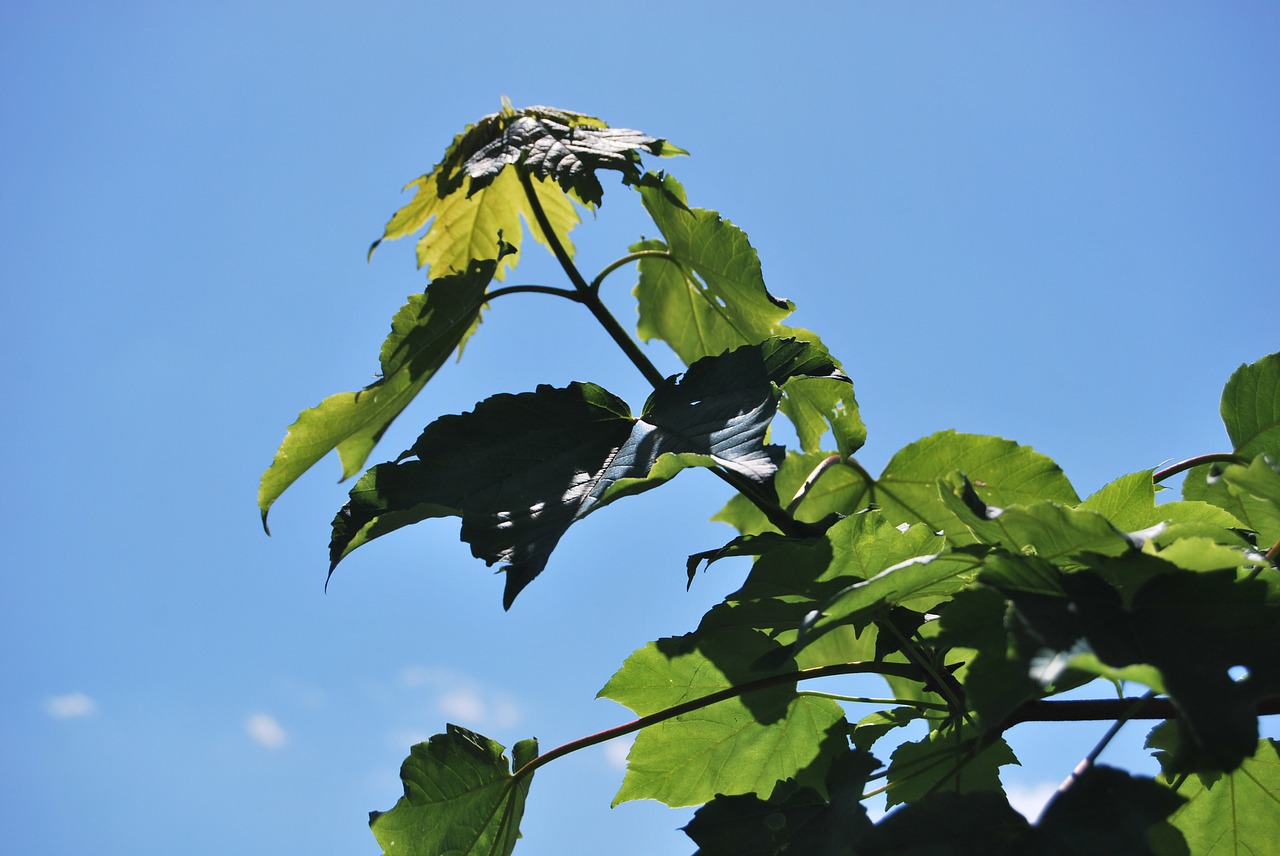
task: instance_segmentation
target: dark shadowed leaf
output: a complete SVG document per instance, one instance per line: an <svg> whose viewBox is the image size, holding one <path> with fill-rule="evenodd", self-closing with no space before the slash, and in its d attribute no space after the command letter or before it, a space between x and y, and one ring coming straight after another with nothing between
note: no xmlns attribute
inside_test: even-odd
<svg viewBox="0 0 1280 856"><path fill-rule="evenodd" d="M1149 840L1182 803L1183 799L1149 779L1104 766L1090 766L1049 802L1022 852L1041 854L1087 854L1099 856L1144 856L1155 853Z"/></svg>
<svg viewBox="0 0 1280 856"><path fill-rule="evenodd" d="M1029 645L1039 650L1027 661L1029 673L1048 684L1068 666L1112 677L1105 669L1145 665L1159 670L1153 681L1132 670L1125 675L1170 696L1202 750L1223 770L1233 770L1252 753L1258 736L1257 703L1280 692L1280 640L1274 629L1280 622L1280 606L1268 602L1268 585L1260 580L1238 580L1235 570L1212 572L1186 571L1148 556L1102 560L1095 570L1060 575L1061 594L1029 590L1026 586L985 573L981 579L1001 589L1013 606L1006 624L1024 640L1009 648L1010 656L1025 656ZM1130 595L1107 582L1131 576L1122 565L1138 560L1147 579ZM1150 565L1165 564L1165 572L1150 574Z"/></svg>
<svg viewBox="0 0 1280 856"><path fill-rule="evenodd" d="M483 736L451 724L445 732L413 747L400 772L406 793L389 812L371 812L370 826L385 856L509 856L515 846L532 774L516 782L502 746ZM537 741L524 739L513 747L514 766L517 770L538 756Z"/></svg>
<svg viewBox="0 0 1280 856"><path fill-rule="evenodd" d="M792 781L781 783L767 801L755 795L719 796L698 810L684 830L699 848L695 856L849 856L857 852L856 845L869 831L872 825L860 800L867 778L879 763L865 752L844 753L833 765L826 781L827 798L813 789L797 787Z"/></svg>
<svg viewBox="0 0 1280 856"><path fill-rule="evenodd" d="M377 466L359 481L332 525L331 569L349 553L371 539L418 520L450 513L462 516L462 536L479 559L506 565L505 605L510 606L519 591L542 571L554 547L572 523L619 497L655 487L689 466L720 466L757 483L766 483L776 471L776 451L764 441L780 395L777 387L796 375L830 375L839 371L821 349L796 340L770 341L697 362L683 376L670 378L651 395L639 419L632 416L626 403L594 384L573 384L566 388L540 387L533 393L491 396L467 414L443 417L429 425L400 462Z"/></svg>
<svg viewBox="0 0 1280 856"><path fill-rule="evenodd" d="M999 767L1020 762L1002 738L996 738L983 742L968 726L932 732L920 741L903 743L892 753L888 775L889 790L886 795L886 807L908 802L915 802L934 792L967 793L981 791L1002 791Z"/></svg>

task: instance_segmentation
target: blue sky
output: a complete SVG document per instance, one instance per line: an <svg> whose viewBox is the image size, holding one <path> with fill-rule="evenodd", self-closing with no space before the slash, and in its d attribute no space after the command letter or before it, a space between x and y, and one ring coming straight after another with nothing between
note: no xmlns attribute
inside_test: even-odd
<svg viewBox="0 0 1280 856"><path fill-rule="evenodd" d="M328 522L345 497L336 461L324 461L279 500L266 539L254 505L258 478L297 411L370 381L391 313L423 283L406 240L364 257L410 180L429 169L462 126L510 100L567 107L671 139L694 156L661 163L685 182L692 204L717 209L749 232L772 290L798 303L794 323L817 330L853 377L871 437L860 459L875 470L903 444L943 427L1012 437L1057 459L1083 496L1122 473L1225 447L1216 402L1235 367L1278 349L1280 308L1280 7L1267 3L1176 4L586 3L4 3L0 9L0 349L7 375L3 512L10 533L0 568L0 844L6 852L60 854L377 854L365 813L393 805L406 747L455 720L507 744L536 735L545 749L630 718L621 707L592 697L634 647L688 629L746 570L726 562L684 592L684 555L727 541L729 529L705 521L726 498L724 485L698 472L593 517L568 534L546 572L503 614L500 581L469 556L453 522L435 521L361 549L323 591ZM395 457L435 415L465 410L490 393L592 379L639 405L646 386L578 307L523 295L496 304L460 364L448 366L389 433L372 460ZM686 812L637 803L607 808L621 777L616 750L593 749L539 771L517 854L687 853ZM1005 772L1021 799L1061 780L1102 732L1094 726L1015 739L1025 767ZM575 233L582 268L596 271L647 231L635 197L607 184L602 210ZM531 248L511 282L559 282L548 257ZM1130 728L1102 760L1140 764L1142 728ZM614 275L605 290L619 317L634 318L627 275ZM675 358L652 347L655 361L674 372Z"/></svg>

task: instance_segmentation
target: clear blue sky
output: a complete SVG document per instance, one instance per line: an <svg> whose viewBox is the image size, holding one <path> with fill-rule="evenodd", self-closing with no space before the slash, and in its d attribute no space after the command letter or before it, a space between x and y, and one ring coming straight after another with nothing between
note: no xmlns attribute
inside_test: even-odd
<svg viewBox="0 0 1280 856"><path fill-rule="evenodd" d="M380 541L349 558L324 594L328 522L345 497L336 461L325 461L280 499L266 539L254 504L258 478L297 411L370 380L391 313L423 283L406 240L364 257L409 180L430 168L454 133L500 103L559 105L669 138L694 156L664 164L685 182L692 204L718 209L750 233L773 291L798 302L794 323L818 330L854 378L871 437L861 459L876 469L901 445L943 427L1012 437L1058 459L1083 495L1117 475L1225 446L1216 403L1231 370L1280 346L1280 6L1269 3L641 3L10 3L0 5L0 346L6 378L3 430L5 548L0 563L0 851L48 854L377 854L365 812L392 806L407 745L456 720L507 744L536 735L546 748L630 718L619 706L591 698L630 651L652 638L685 632L742 574L728 563L684 591L684 555L727 541L729 529L704 521L726 498L722 483L698 473L597 515L567 535L548 569L504 615L500 581L469 556L452 521L436 521ZM576 306L516 296L496 305L460 364L449 366L390 432L372 460L392 458L437 414L462 411L490 393L594 379L639 405L645 385ZM690 815L646 803L607 808L621 777L615 756L600 748L549 766L535 780L519 854L678 854L693 850L677 829ZM583 268L596 270L646 230L633 194L609 184L600 214L575 232ZM1061 780L1101 732L1093 726L1059 739L1014 742L1026 765L1005 775L1026 800ZM558 282L544 253L530 249L513 282ZM607 292L620 317L633 318L627 276L614 276ZM1103 759L1134 761L1141 727Z"/></svg>

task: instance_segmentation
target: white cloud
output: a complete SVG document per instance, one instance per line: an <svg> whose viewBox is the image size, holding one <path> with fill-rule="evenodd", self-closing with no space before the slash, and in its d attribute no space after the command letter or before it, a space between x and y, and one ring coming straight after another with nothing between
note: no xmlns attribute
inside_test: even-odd
<svg viewBox="0 0 1280 856"><path fill-rule="evenodd" d="M288 739L286 732L272 716L262 713L250 715L245 721L245 731L254 741L267 748L276 749L283 747Z"/></svg>
<svg viewBox="0 0 1280 856"><path fill-rule="evenodd" d="M424 666L414 664L401 669L397 679L401 687L431 705L437 715L462 726L481 730L487 728L509 728L518 724L523 718L523 710L508 694L492 688L462 672L443 667Z"/></svg>
<svg viewBox="0 0 1280 856"><path fill-rule="evenodd" d="M96 703L92 698L82 692L76 692L50 698L46 703L46 712L55 719L64 719L88 716L93 714L96 709Z"/></svg>
<svg viewBox="0 0 1280 856"><path fill-rule="evenodd" d="M603 749L606 762L611 766L617 769L624 770L626 766L627 756L633 744L633 738L622 738L613 740L605 744Z"/></svg>
<svg viewBox="0 0 1280 856"><path fill-rule="evenodd" d="M1034 784L1025 784L1017 783L1006 786L1006 794L1011 805L1033 823L1037 821L1047 802L1056 794L1058 786L1055 782L1042 782Z"/></svg>
<svg viewBox="0 0 1280 856"><path fill-rule="evenodd" d="M484 701L475 690L459 688L445 693L437 700L437 705L441 713L452 720L458 720L460 725L469 722L480 722L486 719L488 712L488 708Z"/></svg>

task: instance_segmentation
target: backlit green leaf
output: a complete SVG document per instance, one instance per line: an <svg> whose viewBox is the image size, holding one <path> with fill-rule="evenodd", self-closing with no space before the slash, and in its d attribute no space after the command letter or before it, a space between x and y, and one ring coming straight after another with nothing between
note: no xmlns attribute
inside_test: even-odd
<svg viewBox="0 0 1280 856"><path fill-rule="evenodd" d="M493 248L500 235L518 250L521 243L521 216L538 242L549 245L536 221L516 170L506 168L517 163L531 175L533 189L561 244L572 255L568 234L579 221L571 198L593 207L600 203L602 190L595 173L599 168L620 171L626 181L638 180L639 151L668 155L685 153L664 141L624 129L611 129L596 118L552 108L532 107L516 111L505 105L502 111L485 117L457 136L433 170L406 186L416 189L414 198L391 217L381 238L370 247L370 256L382 241L400 238L428 227L417 248L418 265L433 268L436 276L466 268L472 259L498 259ZM514 266L516 256L501 260L495 277L502 280L506 265Z"/></svg>
<svg viewBox="0 0 1280 856"><path fill-rule="evenodd" d="M1116 527L1125 531L1133 531L1146 528L1157 522L1152 519L1155 508L1155 486L1152 480L1153 470L1144 470L1115 479L1090 496L1078 506L1082 510L1097 512L1107 519Z"/></svg>
<svg viewBox="0 0 1280 856"><path fill-rule="evenodd" d="M1280 841L1280 758L1275 740L1261 740L1253 757L1245 759L1238 769L1226 775L1192 774L1177 790L1177 795L1187 800L1171 817L1170 822L1184 837L1191 854L1198 856L1270 856ZM1170 837L1162 835L1156 839L1157 851L1162 855L1178 851L1166 845Z"/></svg>
<svg viewBox="0 0 1280 856"><path fill-rule="evenodd" d="M406 793L389 812L371 812L370 826L385 856L509 856L515 846L532 774L516 782L502 746L481 735L450 724L446 732L413 747L400 772ZM513 750L515 770L537 757L538 748L535 740L517 742Z"/></svg>
<svg viewBox="0 0 1280 856"><path fill-rule="evenodd" d="M1202 465L1187 472L1183 484L1183 495L1186 500L1202 501L1222 508L1242 524L1257 534L1258 545L1264 549L1280 540L1280 506L1270 496L1266 485L1269 479L1260 468L1255 474L1256 478L1246 475L1254 465L1271 468L1260 455L1249 468L1236 465L1227 468L1237 477L1242 477L1246 480L1233 488L1233 479L1224 478L1220 469L1212 465Z"/></svg>
<svg viewBox="0 0 1280 856"><path fill-rule="evenodd" d="M842 707L829 699L797 694L794 683L752 692L643 728L629 754L627 774L613 804L650 797L671 806L698 805L720 794L771 794L779 782L789 779L822 792L830 764L848 747ZM636 651L600 692L600 697L614 699L642 716L728 688L744 680L725 664L749 662L777 647L762 634L747 631L658 641Z"/></svg>
<svg viewBox="0 0 1280 856"><path fill-rule="evenodd" d="M672 177L659 178L650 174L639 188L645 205L662 234L663 242L647 241L631 249L664 249L675 258L645 258L639 264L639 282L635 291L639 304L638 334L642 340L662 339L667 342L686 364L773 336L813 337L779 325L795 306L768 294L757 255L743 231L713 211L688 207L682 186ZM851 390L846 409L853 409Z"/></svg>
<svg viewBox="0 0 1280 856"><path fill-rule="evenodd" d="M495 267L494 261L472 262L466 272L443 277L429 284L425 293L412 296L393 318L391 331L381 349L381 378L361 391L336 394L301 414L291 426L273 461L261 478L258 501L264 525L271 505L292 482L334 448L338 449L345 479L359 471L382 434L461 343L479 317Z"/></svg>
<svg viewBox="0 0 1280 856"><path fill-rule="evenodd" d="M945 504L981 543L1003 546L1015 552L1032 553L1042 558L1062 564L1081 554L1119 555L1141 546L1141 540L1121 532L1100 513L1083 509L1075 509L1053 502L1036 502L1000 508L986 503L967 478L957 474L940 482L940 494Z"/></svg>
<svg viewBox="0 0 1280 856"><path fill-rule="evenodd" d="M859 503L876 503L893 522L924 523L933 529L946 531L948 538L957 543L971 543L974 538L947 507L939 494L938 479L957 471L967 476L991 505L1002 507L1044 500L1075 506L1079 499L1058 464L1029 448L998 437L963 434L952 431L943 431L909 444L893 456L878 479L861 486Z"/></svg>
<svg viewBox="0 0 1280 856"><path fill-rule="evenodd" d="M1270 454L1273 459L1280 460L1280 353L1274 353L1252 364L1241 366L1231 377L1225 386L1221 402L1221 414L1234 450L1243 456L1250 457L1265 453Z"/></svg>

